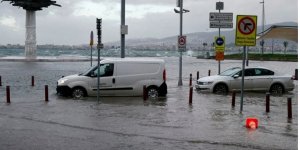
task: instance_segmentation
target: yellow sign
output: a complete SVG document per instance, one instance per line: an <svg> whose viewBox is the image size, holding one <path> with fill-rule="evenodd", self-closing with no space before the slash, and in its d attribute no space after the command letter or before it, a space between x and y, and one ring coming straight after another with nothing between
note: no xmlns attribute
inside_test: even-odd
<svg viewBox="0 0 300 150"><path fill-rule="evenodd" d="M237 46L256 46L256 39L257 21L257 16L243 15L237 15L236 29L236 33L235 44Z"/></svg>
<svg viewBox="0 0 300 150"><path fill-rule="evenodd" d="M215 51L218 52L224 52L225 48L225 37L224 36L220 37L216 36L215 39Z"/></svg>

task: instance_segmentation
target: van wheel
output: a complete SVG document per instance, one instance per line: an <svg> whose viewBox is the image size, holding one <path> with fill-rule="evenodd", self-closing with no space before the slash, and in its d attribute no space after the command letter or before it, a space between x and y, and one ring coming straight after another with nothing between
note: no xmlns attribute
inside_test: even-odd
<svg viewBox="0 0 300 150"><path fill-rule="evenodd" d="M75 87L74 89L73 87L72 93L72 97L75 99L79 99L83 98L86 94L86 92L84 88L80 87Z"/></svg>
<svg viewBox="0 0 300 150"><path fill-rule="evenodd" d="M158 97L158 89L155 87L149 87L147 90L148 97L151 99L159 98Z"/></svg>

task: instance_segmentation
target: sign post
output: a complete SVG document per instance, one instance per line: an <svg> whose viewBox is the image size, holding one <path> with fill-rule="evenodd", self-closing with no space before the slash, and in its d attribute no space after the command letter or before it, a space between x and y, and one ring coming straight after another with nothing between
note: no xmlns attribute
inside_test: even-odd
<svg viewBox="0 0 300 150"><path fill-rule="evenodd" d="M91 31L90 36L90 40L91 54L91 68L92 66L92 47L94 42L93 39L93 31Z"/></svg>
<svg viewBox="0 0 300 150"><path fill-rule="evenodd" d="M232 24L233 18L233 13L221 13L221 9L222 11L224 8L224 3L219 1L220 2L216 2L216 10L219 10L219 12L212 12L209 14L210 28L218 28L219 30L218 38L222 38L221 36L220 29L223 28L233 28L233 22ZM221 66L220 60L224 60L224 51L225 47L224 46L223 52L216 50L216 59L218 62L218 74L220 74Z"/></svg>
<svg viewBox="0 0 300 150"><path fill-rule="evenodd" d="M257 21L257 16L243 15L239 15L237 16L236 29L236 34L235 45L238 46L243 46L243 54L242 73L241 94L240 108L240 112L244 111L243 110L244 83L244 76L245 64L246 50L246 46L255 46L256 44L256 39Z"/></svg>

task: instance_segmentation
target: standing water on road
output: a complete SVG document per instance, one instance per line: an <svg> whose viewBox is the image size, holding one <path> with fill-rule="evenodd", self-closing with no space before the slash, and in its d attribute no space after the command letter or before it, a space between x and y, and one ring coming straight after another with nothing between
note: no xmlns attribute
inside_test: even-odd
<svg viewBox="0 0 300 150"><path fill-rule="evenodd" d="M188 101L189 87L189 74L193 73L193 85L196 81L196 72L199 71L200 76L206 76L210 69L212 74L218 73L218 62L210 59L201 59L185 56L183 60L183 86L178 87L178 67L179 59L175 57L158 57L166 61L168 93L166 98L143 101L143 97L100 97L100 103L97 103L96 97L88 97L82 100L74 100L70 98L56 96L56 82L62 76L80 73L90 67L90 62L0 62L0 71L2 78L2 86L0 86L0 149L105 149L212 149L223 149L227 150L238 149L247 150L254 149L263 150L267 149L274 150L297 149L298 129L298 82L294 81L296 86L294 90L281 96L271 96L270 113L265 113L265 93L258 93L246 92L244 99L244 110L240 114L239 105L240 96L237 92L235 109L231 107L231 95L217 95L205 92L194 91L193 104L189 105ZM297 62L257 61L250 61L249 66L261 66L269 68L283 74L288 74L292 75L297 67ZM221 62L221 70L233 67L241 67L242 63L240 60L226 60ZM246 117L254 117L259 119L258 129L246 129L245 124ZM293 119L287 119L287 97L292 97ZM5 104L6 94L4 89L7 85L11 86L11 104ZM49 103L44 103L44 88L45 84L49 85ZM30 78L34 75L36 86L31 86Z"/></svg>

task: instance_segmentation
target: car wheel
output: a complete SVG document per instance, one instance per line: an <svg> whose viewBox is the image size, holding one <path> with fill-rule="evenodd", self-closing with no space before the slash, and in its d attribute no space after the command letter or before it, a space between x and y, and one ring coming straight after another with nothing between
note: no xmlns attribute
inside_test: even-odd
<svg viewBox="0 0 300 150"><path fill-rule="evenodd" d="M86 94L85 93L85 89L80 87L75 87L72 91L72 97L75 99L79 99L83 98Z"/></svg>
<svg viewBox="0 0 300 150"><path fill-rule="evenodd" d="M213 92L216 94L227 94L228 93L228 89L226 85L224 84L218 84L216 85L215 86Z"/></svg>
<svg viewBox="0 0 300 150"><path fill-rule="evenodd" d="M275 84L271 86L270 91L271 94L280 95L282 95L284 93L284 89L282 85L280 84Z"/></svg>
<svg viewBox="0 0 300 150"><path fill-rule="evenodd" d="M158 98L159 92L158 94L158 89L155 87L149 87L147 90L148 97L151 99L153 99Z"/></svg>

